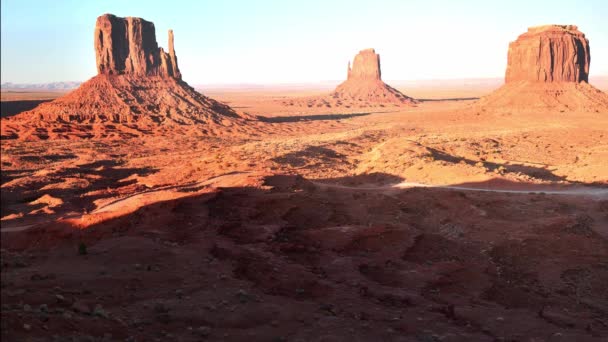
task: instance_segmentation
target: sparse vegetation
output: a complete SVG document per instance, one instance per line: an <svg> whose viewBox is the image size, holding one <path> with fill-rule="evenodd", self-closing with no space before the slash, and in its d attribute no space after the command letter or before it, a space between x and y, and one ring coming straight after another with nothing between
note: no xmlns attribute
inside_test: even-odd
<svg viewBox="0 0 608 342"><path fill-rule="evenodd" d="M84 242L80 242L78 246L78 255L87 255L88 253L87 246Z"/></svg>

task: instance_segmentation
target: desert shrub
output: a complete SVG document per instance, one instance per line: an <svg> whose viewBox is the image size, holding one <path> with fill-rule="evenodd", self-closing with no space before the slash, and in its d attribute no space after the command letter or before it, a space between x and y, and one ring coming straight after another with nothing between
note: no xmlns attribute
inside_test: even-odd
<svg viewBox="0 0 608 342"><path fill-rule="evenodd" d="M81 241L78 247L78 254L81 255L86 255L87 253L87 247L85 243Z"/></svg>

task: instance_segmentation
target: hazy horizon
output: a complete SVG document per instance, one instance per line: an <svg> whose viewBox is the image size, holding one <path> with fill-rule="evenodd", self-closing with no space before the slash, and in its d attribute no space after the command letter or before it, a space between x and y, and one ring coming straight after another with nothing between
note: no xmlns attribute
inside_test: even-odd
<svg viewBox="0 0 608 342"><path fill-rule="evenodd" d="M277 1L261 1L253 3L243 1L209 2L176 1L169 6L163 1L106 1L102 2L60 1L55 2L3 0L1 4L1 83L41 83L85 81L96 74L93 35L96 18L105 12L120 16L137 16L155 23L158 45L167 48L167 29L172 28L175 33L175 47L180 68L187 82L199 85L226 84L287 84L332 82L345 79L346 64L361 49L372 47L380 54L384 80L416 81L433 80L503 78L505 72L508 44L532 26L547 24L575 24L586 34L591 46L591 78L608 75L608 27L603 21L608 15L608 4L603 1L540 1L530 4L524 1L502 1L491 4L478 0L462 2L436 1L383 1L375 3L352 1L289 3Z"/></svg>

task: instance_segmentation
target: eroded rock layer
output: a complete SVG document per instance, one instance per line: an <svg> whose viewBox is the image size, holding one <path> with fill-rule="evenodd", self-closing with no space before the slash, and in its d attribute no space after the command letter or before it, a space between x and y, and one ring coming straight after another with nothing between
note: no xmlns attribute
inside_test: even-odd
<svg viewBox="0 0 608 342"><path fill-rule="evenodd" d="M14 117L2 119L2 139L36 140L43 139L103 138L108 137L126 138L144 135L186 131L194 135L221 135L246 129L245 116L237 113L230 107L199 93L182 80L158 76L139 77L131 75L110 75L100 74L84 83L77 89L53 101L42 104L30 111L19 114Z"/></svg>
<svg viewBox="0 0 608 342"><path fill-rule="evenodd" d="M581 111L586 112L594 112L608 114L608 94L594 87L586 82L575 82L547 83L523 81L508 83L490 94L481 98L474 106L488 112L505 112L516 113L550 111L557 113Z"/></svg>

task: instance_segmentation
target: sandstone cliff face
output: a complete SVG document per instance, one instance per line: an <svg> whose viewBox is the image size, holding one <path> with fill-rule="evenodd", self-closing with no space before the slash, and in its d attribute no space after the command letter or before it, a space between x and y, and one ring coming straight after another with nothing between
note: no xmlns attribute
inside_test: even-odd
<svg viewBox="0 0 608 342"><path fill-rule="evenodd" d="M380 62L380 58L378 54L376 54L374 49L366 49L360 51L355 57L353 61L352 67L349 62L347 80L381 80Z"/></svg>
<svg viewBox="0 0 608 342"><path fill-rule="evenodd" d="M169 53L158 47L155 34L155 28L153 23L140 18L130 17L122 18L109 14L104 14L97 19L94 35L97 67L99 74L128 74L142 76L159 76L181 78L173 45L174 38L171 29L169 33Z"/></svg>
<svg viewBox="0 0 608 342"><path fill-rule="evenodd" d="M507 83L520 81L543 82L587 82L590 62L590 55L589 42L583 33L578 30L577 26L571 25L548 25L529 28L527 32L519 36L517 40L509 44L508 62L505 80Z"/></svg>

